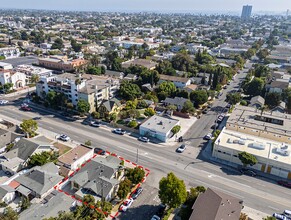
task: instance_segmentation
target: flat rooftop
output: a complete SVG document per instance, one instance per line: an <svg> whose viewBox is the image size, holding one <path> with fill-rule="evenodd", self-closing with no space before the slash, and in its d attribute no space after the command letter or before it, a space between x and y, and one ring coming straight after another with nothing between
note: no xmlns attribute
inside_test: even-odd
<svg viewBox="0 0 291 220"><path fill-rule="evenodd" d="M150 130L159 132L164 133L166 133L171 130L174 126L178 124L179 120L172 119L159 116L155 115L154 115L143 123L140 127L145 128Z"/></svg>
<svg viewBox="0 0 291 220"><path fill-rule="evenodd" d="M89 152L94 150L92 148L88 148L80 145L74 148L66 153L62 155L58 158L58 161L65 164L71 164L76 160L82 157L88 153Z"/></svg>
<svg viewBox="0 0 291 220"><path fill-rule="evenodd" d="M286 164L291 165L291 145L286 144L281 142L272 141L268 139L260 138L258 137L237 132L224 128L219 136L216 141L215 144L220 146L242 152L245 151L249 153L262 158L266 158L270 160L277 161Z"/></svg>
<svg viewBox="0 0 291 220"><path fill-rule="evenodd" d="M264 131L287 135L287 136L291 136L291 115L277 112L268 112L264 111L262 115L260 110L251 107L241 106L236 106L232 113L227 121L228 124L234 124L238 126L247 127Z"/></svg>

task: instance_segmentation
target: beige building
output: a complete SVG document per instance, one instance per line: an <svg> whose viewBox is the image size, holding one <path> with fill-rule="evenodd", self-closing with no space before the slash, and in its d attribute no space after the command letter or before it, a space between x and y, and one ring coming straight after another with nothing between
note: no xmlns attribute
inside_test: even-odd
<svg viewBox="0 0 291 220"><path fill-rule="evenodd" d="M258 163L252 167L252 168L287 179L291 179L291 158L290 154L291 150L291 116L289 115L275 112L273 113L261 113L261 111L249 107L237 106L229 118L225 127L220 134L214 144L212 156L216 158L224 160L234 164L242 165L242 164L238 157L238 154L245 151L257 157Z"/></svg>
<svg viewBox="0 0 291 220"><path fill-rule="evenodd" d="M48 58L39 58L39 65L50 69L67 71L69 72L73 71L77 68L87 63L87 61L83 59L80 59L68 60L67 56L52 56Z"/></svg>

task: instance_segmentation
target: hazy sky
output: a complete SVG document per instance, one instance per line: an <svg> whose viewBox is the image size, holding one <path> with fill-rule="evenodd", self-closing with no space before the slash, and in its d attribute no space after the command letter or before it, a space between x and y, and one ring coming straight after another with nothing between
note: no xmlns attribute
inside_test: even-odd
<svg viewBox="0 0 291 220"><path fill-rule="evenodd" d="M247 4L253 5L253 11L286 11L288 8L291 9L291 0L4 0L0 0L0 8L14 8L37 9L48 9L71 10L75 10L114 11L202 11L241 11L242 5Z"/></svg>

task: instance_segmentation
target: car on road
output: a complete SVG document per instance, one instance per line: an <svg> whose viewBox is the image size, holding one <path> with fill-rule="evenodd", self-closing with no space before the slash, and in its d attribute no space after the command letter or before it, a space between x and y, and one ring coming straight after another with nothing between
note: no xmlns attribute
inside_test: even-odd
<svg viewBox="0 0 291 220"><path fill-rule="evenodd" d="M226 106L226 108L231 108L231 104L229 102Z"/></svg>
<svg viewBox="0 0 291 220"><path fill-rule="evenodd" d="M100 122L96 121L91 121L90 124L92 127L100 127L101 123L100 125Z"/></svg>
<svg viewBox="0 0 291 220"><path fill-rule="evenodd" d="M149 138L145 137L146 136L142 136L138 138L138 140L144 142L148 143L149 142Z"/></svg>
<svg viewBox="0 0 291 220"><path fill-rule="evenodd" d="M9 103L8 102L7 100L0 100L0 105L4 105Z"/></svg>
<svg viewBox="0 0 291 220"><path fill-rule="evenodd" d="M291 188L291 182L285 181L281 181L283 180L279 181L278 180L278 184L285 187L290 188Z"/></svg>
<svg viewBox="0 0 291 220"><path fill-rule="evenodd" d="M203 137L205 138L203 139L207 140L211 140L212 138L212 133L209 133Z"/></svg>
<svg viewBox="0 0 291 220"><path fill-rule="evenodd" d="M208 109L206 107L202 112L203 114L207 114L208 113Z"/></svg>
<svg viewBox="0 0 291 220"><path fill-rule="evenodd" d="M186 147L186 146L187 145L183 144L175 150L177 151L175 152L181 153L185 151Z"/></svg>
<svg viewBox="0 0 291 220"><path fill-rule="evenodd" d="M240 171L242 174L248 175L253 177L257 175L256 172L253 171L249 169L245 168L241 168Z"/></svg>
<svg viewBox="0 0 291 220"><path fill-rule="evenodd" d="M131 195L131 198L135 199L133 200L137 199L138 196L142 193L143 189L142 187L138 187Z"/></svg>
<svg viewBox="0 0 291 220"><path fill-rule="evenodd" d="M94 153L101 155L106 155L106 151L105 150L101 148L95 147L94 149Z"/></svg>
<svg viewBox="0 0 291 220"><path fill-rule="evenodd" d="M123 211L124 212L132 205L133 201L133 200L131 197L130 199L126 199L121 205L119 209L119 211Z"/></svg>
<svg viewBox="0 0 291 220"><path fill-rule="evenodd" d="M153 220L161 220L161 218L159 216L155 215L150 219Z"/></svg>
<svg viewBox="0 0 291 220"><path fill-rule="evenodd" d="M116 128L118 129L115 129L114 128L113 133L121 135L123 135L127 132L126 131L120 128Z"/></svg>
<svg viewBox="0 0 291 220"><path fill-rule="evenodd" d="M24 111L31 111L33 110L29 107L25 105L22 105L20 109Z"/></svg>
<svg viewBox="0 0 291 220"><path fill-rule="evenodd" d="M217 122L219 122L219 123L223 121L224 117L223 115L219 115L217 118Z"/></svg>
<svg viewBox="0 0 291 220"><path fill-rule="evenodd" d="M70 139L70 137L64 134L61 134L59 137L60 140L65 141L69 141Z"/></svg>

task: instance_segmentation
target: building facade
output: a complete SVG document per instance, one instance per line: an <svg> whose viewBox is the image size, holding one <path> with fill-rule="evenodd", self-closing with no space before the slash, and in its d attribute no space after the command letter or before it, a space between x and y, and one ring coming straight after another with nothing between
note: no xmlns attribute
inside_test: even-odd
<svg viewBox="0 0 291 220"><path fill-rule="evenodd" d="M241 18L245 20L245 19L249 19L251 16L252 10L252 6L248 5L244 5L242 9L242 11Z"/></svg>

